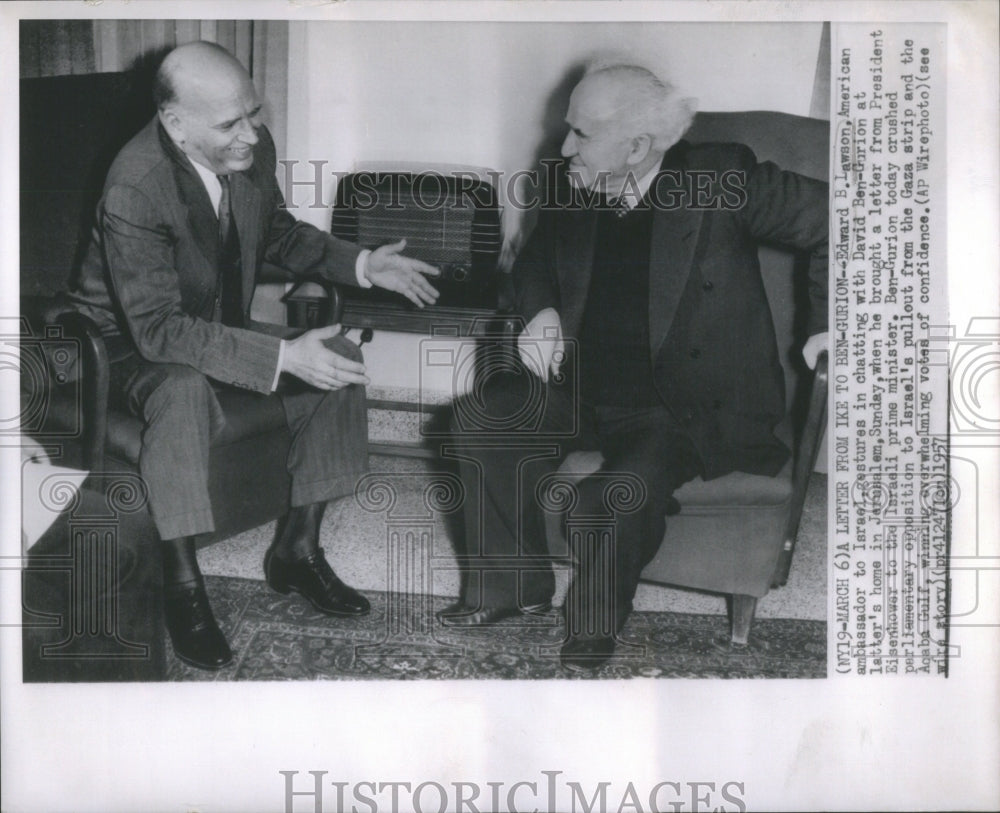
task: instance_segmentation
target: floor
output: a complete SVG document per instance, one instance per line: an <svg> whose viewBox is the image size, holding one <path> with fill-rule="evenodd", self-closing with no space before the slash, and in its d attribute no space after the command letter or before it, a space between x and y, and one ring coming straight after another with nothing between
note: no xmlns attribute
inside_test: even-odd
<svg viewBox="0 0 1000 813"><path fill-rule="evenodd" d="M458 596L459 582L447 526L439 513L428 512L422 491L432 471L426 462L412 458L372 455L371 471L390 484L390 492L372 491L364 501L349 496L330 504L321 529L321 543L333 568L344 581L363 591L399 590L448 597ZM757 617L821 620L826 619L827 553L827 475L815 473L811 480L788 584L772 591L758 602ZM261 579L263 555L274 537L275 525L271 523L198 551L199 560L204 574ZM726 614L726 602L722 596L643 583L635 599L635 610ZM557 572L556 604L560 604L568 581L566 572ZM404 541L406 549L420 552L401 561L397 553L405 547L394 543Z"/></svg>

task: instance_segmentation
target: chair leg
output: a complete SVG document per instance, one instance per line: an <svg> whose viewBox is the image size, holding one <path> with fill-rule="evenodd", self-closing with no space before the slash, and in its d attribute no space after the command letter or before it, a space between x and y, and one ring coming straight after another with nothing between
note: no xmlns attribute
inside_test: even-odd
<svg viewBox="0 0 1000 813"><path fill-rule="evenodd" d="M771 584L772 588L782 587L786 584L788 579L795 545L795 540L794 536L786 536L782 549L777 561Z"/></svg>
<svg viewBox="0 0 1000 813"><path fill-rule="evenodd" d="M747 645L749 634L755 614L757 598L743 594L733 594L732 599L732 643L738 645Z"/></svg>

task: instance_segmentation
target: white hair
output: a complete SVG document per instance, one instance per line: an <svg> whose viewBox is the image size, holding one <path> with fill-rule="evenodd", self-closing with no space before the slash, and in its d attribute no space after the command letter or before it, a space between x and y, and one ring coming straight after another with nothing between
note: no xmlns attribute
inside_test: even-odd
<svg viewBox="0 0 1000 813"><path fill-rule="evenodd" d="M690 126L696 110L696 99L683 97L673 85L660 79L649 70L641 66L621 63L594 62L588 68L582 81L590 79L603 79L619 83L622 88L622 98L615 116L616 125L628 135L646 134L651 136L653 150L665 151L678 142Z"/></svg>

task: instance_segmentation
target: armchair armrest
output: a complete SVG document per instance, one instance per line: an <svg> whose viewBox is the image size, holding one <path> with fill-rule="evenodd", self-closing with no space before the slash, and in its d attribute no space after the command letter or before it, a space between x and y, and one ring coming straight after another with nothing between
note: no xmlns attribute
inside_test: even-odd
<svg viewBox="0 0 1000 813"><path fill-rule="evenodd" d="M81 387L82 413L82 433L81 438L83 467L91 471L102 471L104 467L104 453L107 431L107 413L110 367L109 357L105 342L95 323L87 317L75 311L66 311L55 317L55 323L62 327L65 336L79 342L80 348L79 366Z"/></svg>
<svg viewBox="0 0 1000 813"><path fill-rule="evenodd" d="M808 410L801 437L796 449L796 457L794 463L792 500L781 552L778 559L772 581L772 586L784 585L787 580L806 495L809 478L815 465L818 449L826 427L828 386L828 353L824 350L818 357L813 379Z"/></svg>
<svg viewBox="0 0 1000 813"><path fill-rule="evenodd" d="M295 295L305 283L313 283L323 288L327 296L327 302L323 302L317 298L304 295L300 298L313 300L317 302L318 313L315 319L315 324L309 324L308 327L312 328L324 325L337 324L342 319L344 304L343 297L337 285L329 280L318 276L298 277L291 288L279 299L286 306L296 299Z"/></svg>
<svg viewBox="0 0 1000 813"><path fill-rule="evenodd" d="M341 320L343 315L344 305L343 297L338 286L331 282L326 281L321 283L326 291L329 301L328 308L325 321L327 325L338 324Z"/></svg>

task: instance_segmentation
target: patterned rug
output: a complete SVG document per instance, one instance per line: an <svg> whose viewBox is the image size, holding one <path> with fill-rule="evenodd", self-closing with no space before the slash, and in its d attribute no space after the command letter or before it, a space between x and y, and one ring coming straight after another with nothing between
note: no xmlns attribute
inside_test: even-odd
<svg viewBox="0 0 1000 813"><path fill-rule="evenodd" d="M432 615L450 602L447 598L368 592L373 611L361 619L336 619L321 615L298 596L281 596L268 589L263 581L223 577L205 578L215 614L235 653L233 664L215 674L183 665L167 645L168 680L532 679L590 678L560 667L558 655L565 629L558 609L544 616L510 618L488 629L458 630L442 627ZM614 658L592 674L592 678L822 678L826 676L826 623L818 620L756 619L747 647L731 647L725 616L636 611L627 622Z"/></svg>

